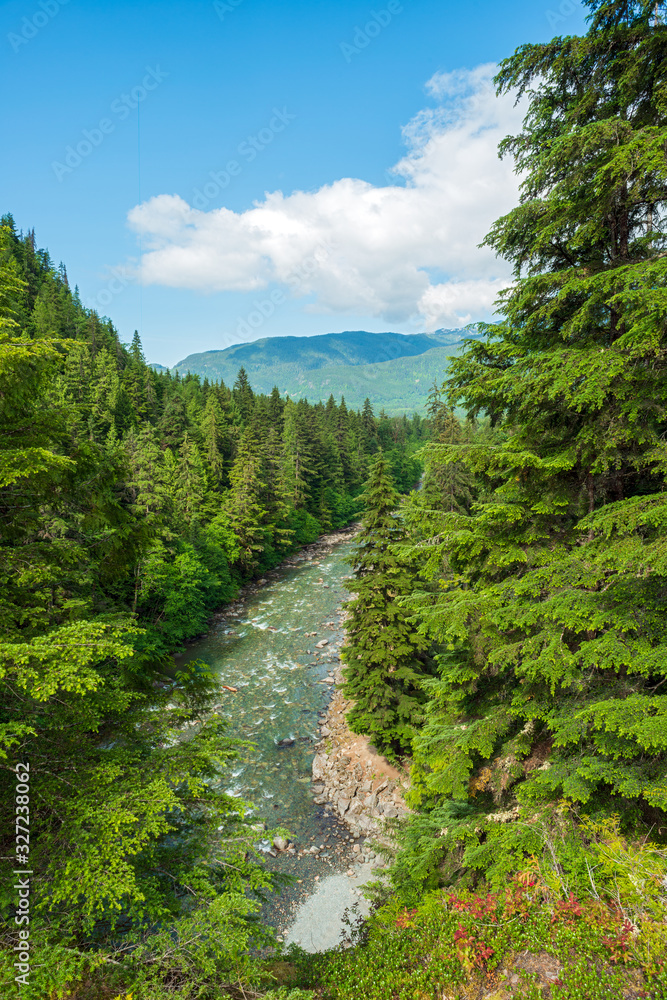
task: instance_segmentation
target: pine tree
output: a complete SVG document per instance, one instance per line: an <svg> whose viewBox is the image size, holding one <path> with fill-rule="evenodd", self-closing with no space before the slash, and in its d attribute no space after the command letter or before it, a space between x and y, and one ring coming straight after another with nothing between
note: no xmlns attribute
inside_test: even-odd
<svg viewBox="0 0 667 1000"><path fill-rule="evenodd" d="M219 488L226 479L225 460L225 455L229 453L229 438L223 414L216 395L210 393L207 399L205 410L200 426L203 437L204 455L211 484L214 488Z"/></svg>
<svg viewBox="0 0 667 1000"><path fill-rule="evenodd" d="M446 384L440 389L435 383L429 395L428 412L432 427L431 439L424 452L425 473L422 489L414 499L417 506L436 515L438 511L463 513L469 511L473 498L477 491L474 477L466 463L456 459L457 453L470 438L472 425L466 425L465 432L455 414L452 406L442 399L441 391L446 390Z"/></svg>
<svg viewBox="0 0 667 1000"><path fill-rule="evenodd" d="M190 428L190 424L185 403L181 392L177 391L170 394L157 427L161 434L163 448L169 447L173 450L179 448L186 433Z"/></svg>
<svg viewBox="0 0 667 1000"><path fill-rule="evenodd" d="M156 431L149 422L144 422L136 434L130 434L125 442L126 452L129 457L131 471L128 484L133 492L133 509L146 521L151 523L157 519L161 525L163 517L170 509L172 501L168 491L164 463L164 453L160 447Z"/></svg>
<svg viewBox="0 0 667 1000"><path fill-rule="evenodd" d="M93 371L91 409L91 424L95 438L101 440L105 438L114 424L115 413L120 387L120 380L115 359L105 347L96 353L94 360Z"/></svg>
<svg viewBox="0 0 667 1000"><path fill-rule="evenodd" d="M377 424L370 399L367 396L364 401L361 416L361 425L363 433L363 447L365 455L372 455L376 453L378 448L377 431Z"/></svg>
<svg viewBox="0 0 667 1000"><path fill-rule="evenodd" d="M354 577L347 585L357 596L345 605L349 613L343 658L346 664L344 694L355 703L348 714L348 723L353 731L370 735L379 747L395 752L406 749L421 717L421 695L419 690L423 665L418 655L426 648L426 642L407 620L407 613L398 602L413 586L413 576L396 553L396 547L405 541L404 531L396 513L399 498L394 488L386 455L380 452L372 468L363 496L366 508L353 559Z"/></svg>
<svg viewBox="0 0 667 1000"><path fill-rule="evenodd" d="M244 431L239 443L239 447L230 476L230 489L225 498L225 508L229 516L231 525L239 543L241 553L238 562L245 572L251 572L258 564L265 547L267 536L267 512L263 500L264 489L262 452L260 441L251 425Z"/></svg>
<svg viewBox="0 0 667 1000"><path fill-rule="evenodd" d="M274 386L269 397L269 405L268 414L271 427L275 428L279 435L282 435L283 427L283 415L285 403L281 396L278 388Z"/></svg>
<svg viewBox="0 0 667 1000"><path fill-rule="evenodd" d="M458 568L460 585L445 587L426 618L432 639L458 647L444 659L428 739L420 746L427 788L463 799L470 789L487 789L478 809L492 810L491 788L497 805L518 801L519 817L536 817L536 808L567 796L587 812L617 810L628 824L663 822L667 808L667 695L663 694L667 660L664 624L667 448L667 332L665 327L667 167L664 151L667 134L667 28L663 22L665 3L589 0L591 26L586 36L524 46L500 66L498 89L528 94L528 111L522 132L501 144L525 175L520 205L496 223L486 242L515 267L515 283L501 298L502 321L452 363L449 402L465 406L471 417L485 411L499 430L494 441L450 446L440 453L468 464L485 488L471 515L452 520L448 533L432 539L433 551ZM511 856L511 836L476 815L466 854L479 867L522 864ZM515 845L529 842L528 826L514 827Z"/></svg>
<svg viewBox="0 0 667 1000"><path fill-rule="evenodd" d="M171 484L171 492L173 497L175 510L185 524L191 525L194 520L202 517L202 503L207 487L205 470L201 455L195 442L186 431L179 451L179 454Z"/></svg>
<svg viewBox="0 0 667 1000"><path fill-rule="evenodd" d="M130 349L130 354L134 362L138 365L145 365L145 360L141 340L138 331L135 329Z"/></svg>
<svg viewBox="0 0 667 1000"><path fill-rule="evenodd" d="M243 421L246 426L249 423L252 413L254 405L254 395L245 370L242 366L239 370L233 389L233 395Z"/></svg>
<svg viewBox="0 0 667 1000"><path fill-rule="evenodd" d="M312 481L314 460L312 450L312 424L303 408L289 400L284 411L284 429L283 433L284 447L283 480L286 493L294 510L298 510L308 507L312 494Z"/></svg>
<svg viewBox="0 0 667 1000"><path fill-rule="evenodd" d="M349 415L344 397L341 397L341 402L338 408L335 426L336 441L343 471L343 475L347 492L353 494L359 489L363 481L361 470L355 459L355 449L351 431Z"/></svg>

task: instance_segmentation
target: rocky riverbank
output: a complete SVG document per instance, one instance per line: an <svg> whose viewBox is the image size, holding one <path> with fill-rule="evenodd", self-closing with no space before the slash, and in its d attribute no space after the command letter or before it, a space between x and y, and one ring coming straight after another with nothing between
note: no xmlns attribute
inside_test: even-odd
<svg viewBox="0 0 667 1000"><path fill-rule="evenodd" d="M384 820L399 817L407 813L404 796L409 784L409 775L393 766L375 750L367 737L351 733L346 722L346 713L350 706L339 689L343 682L341 665L339 657L330 675L335 687L328 709L319 719L321 740L316 744L316 754L313 761L313 789L316 804L326 804L346 825L354 837L370 837L384 839ZM339 623L343 628L346 615L342 610L339 616Z"/></svg>

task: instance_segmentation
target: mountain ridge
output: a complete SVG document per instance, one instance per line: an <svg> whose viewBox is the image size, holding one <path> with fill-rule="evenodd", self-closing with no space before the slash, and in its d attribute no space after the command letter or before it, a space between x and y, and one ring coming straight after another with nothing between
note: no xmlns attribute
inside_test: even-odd
<svg viewBox="0 0 667 1000"><path fill-rule="evenodd" d="M325 365L338 364L349 366L393 360L399 357L416 356L444 343L450 343L460 337L459 331L442 330L432 333L401 334L392 332L345 331L309 336L264 337L254 341L231 345L226 348L194 353L177 362L172 369L182 373L186 370L195 371L194 366L218 367L229 359L229 363L244 367L248 373L271 364L294 363L295 347L298 355L298 365L304 370L314 370Z"/></svg>
<svg viewBox="0 0 667 1000"><path fill-rule="evenodd" d="M432 381L441 382L447 373L448 358L459 351L463 338L479 336L475 326L459 330L438 330L432 333L400 334L391 332L345 331L307 337L293 336L266 338L225 348L190 354L170 369L184 376L187 372L232 386L241 367L245 369L254 391L269 393L274 386L294 398L306 397L313 401L344 395L348 405L355 409L360 408L368 395L377 411L382 408L390 415L400 415L424 409Z"/></svg>

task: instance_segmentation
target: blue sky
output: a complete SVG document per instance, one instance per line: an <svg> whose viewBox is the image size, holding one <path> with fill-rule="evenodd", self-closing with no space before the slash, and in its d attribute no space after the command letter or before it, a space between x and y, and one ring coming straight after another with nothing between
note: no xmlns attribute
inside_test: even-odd
<svg viewBox="0 0 667 1000"><path fill-rule="evenodd" d="M491 66L522 43L585 30L584 9L572 0L479 0L471 4L426 0L308 2L253 0L141 3L89 0L13 0L0 6L3 103L2 211L12 211L19 228L36 228L38 243L64 262L85 303L112 317L125 341L139 327L148 359L171 365L188 354L262 336L317 333L346 329L412 331L454 325L489 315L493 295L508 277L501 264L475 248L487 224L514 202L517 180L492 154L498 138L519 122L510 101L496 103L489 82Z"/></svg>

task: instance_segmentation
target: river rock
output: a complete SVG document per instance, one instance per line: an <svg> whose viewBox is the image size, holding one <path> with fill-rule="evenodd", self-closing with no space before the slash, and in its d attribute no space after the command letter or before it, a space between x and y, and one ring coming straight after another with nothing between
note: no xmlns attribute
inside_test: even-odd
<svg viewBox="0 0 667 1000"><path fill-rule="evenodd" d="M324 726L323 725L320 732L322 737L328 737L331 735L331 731L328 727Z"/></svg>
<svg viewBox="0 0 667 1000"><path fill-rule="evenodd" d="M278 836L273 839L273 845L276 849L278 851L282 852L287 850L288 846L288 842L284 837Z"/></svg>

